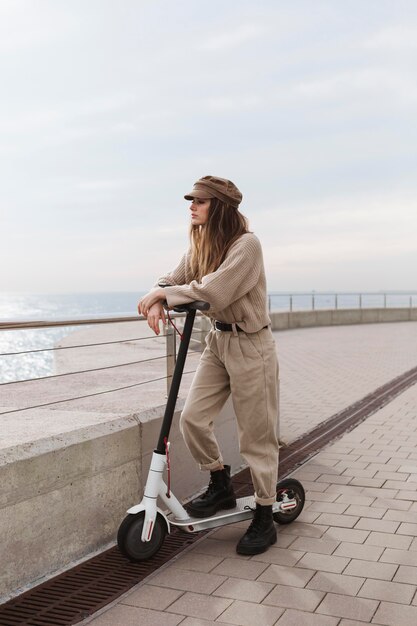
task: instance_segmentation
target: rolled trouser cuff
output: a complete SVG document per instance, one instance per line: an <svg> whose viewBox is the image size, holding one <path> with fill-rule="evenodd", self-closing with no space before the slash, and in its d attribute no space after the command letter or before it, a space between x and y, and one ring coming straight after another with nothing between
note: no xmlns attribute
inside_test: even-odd
<svg viewBox="0 0 417 626"><path fill-rule="evenodd" d="M222 458L219 458L219 459L210 463L204 464L199 464L200 469L202 470L206 470L213 471L220 470L224 467Z"/></svg>
<svg viewBox="0 0 417 626"><path fill-rule="evenodd" d="M261 498L254 494L255 496L255 502L261 505L262 506L268 506L273 505L276 501L276 495L272 496L274 497L266 498Z"/></svg>

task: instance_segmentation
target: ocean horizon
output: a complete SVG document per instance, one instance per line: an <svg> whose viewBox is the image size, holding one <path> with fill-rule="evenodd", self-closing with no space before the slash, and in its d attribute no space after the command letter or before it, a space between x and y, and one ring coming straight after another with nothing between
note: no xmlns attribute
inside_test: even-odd
<svg viewBox="0 0 417 626"><path fill-rule="evenodd" d="M71 319L136 316L138 300L146 291L136 292L110 292L45 294L6 293L0 294L0 322L25 321ZM24 380L52 374L54 367L53 352L41 352L19 355L13 353L52 348L59 340L71 332L68 327L16 330L0 330L0 384L17 380ZM359 293L347 292L337 295L337 308L358 308L361 303L362 308L377 307L400 307L417 306L417 291L390 291L384 301L384 292L362 293L360 300ZM269 292L270 310L274 311L296 310L311 310L314 297L314 309L335 308L335 292L324 293L320 292L293 292L291 298L289 292Z"/></svg>

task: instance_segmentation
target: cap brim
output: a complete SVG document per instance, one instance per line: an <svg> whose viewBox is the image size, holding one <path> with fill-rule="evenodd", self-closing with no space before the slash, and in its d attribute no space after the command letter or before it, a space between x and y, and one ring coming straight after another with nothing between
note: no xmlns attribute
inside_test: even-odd
<svg viewBox="0 0 417 626"><path fill-rule="evenodd" d="M205 199L210 199L216 197L208 191L204 190L194 190L183 197L187 200L193 200L194 198Z"/></svg>

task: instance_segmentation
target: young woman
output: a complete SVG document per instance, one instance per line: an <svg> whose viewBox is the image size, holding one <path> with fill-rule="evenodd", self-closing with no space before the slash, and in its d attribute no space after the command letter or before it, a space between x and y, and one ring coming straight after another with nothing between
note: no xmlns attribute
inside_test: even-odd
<svg viewBox="0 0 417 626"><path fill-rule="evenodd" d="M255 492L256 509L250 526L236 546L239 554L256 554L264 551L277 540L271 505L275 502L278 464L278 444L276 432L278 416L278 362L268 314L266 284L261 246L256 236L248 230L247 220L238 210L243 195L231 181L213 176L205 176L197 181L185 199L191 200L190 248L173 271L159 279L158 285L140 300L137 310L147 318L149 326L158 334L160 321L166 323L162 303L165 299L169 307L197 300L209 302L210 308L207 313L213 325L206 339L206 344L180 419L180 428L190 452L201 468L210 471L210 481L206 492L186 506L191 516L198 517L212 516L219 510L234 507L236 502L230 476L230 466L225 465L213 431L213 421L231 393L237 420L240 453L249 465Z"/></svg>

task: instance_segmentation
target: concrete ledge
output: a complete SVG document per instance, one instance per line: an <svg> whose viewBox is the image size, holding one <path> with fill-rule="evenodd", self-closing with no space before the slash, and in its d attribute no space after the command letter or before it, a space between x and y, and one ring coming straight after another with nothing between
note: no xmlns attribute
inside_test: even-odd
<svg viewBox="0 0 417 626"><path fill-rule="evenodd" d="M384 308L366 309L357 309L321 310L286 312L273 312L270 314L273 330L284 330L296 328L370 323L381 323L411 321L417 321L417 308Z"/></svg>
<svg viewBox="0 0 417 626"><path fill-rule="evenodd" d="M137 415L123 417L38 441L28 448L27 444L0 451L0 561L3 565L0 580L0 602L48 578L114 543L118 527L128 507L138 502L142 494L152 452L157 441L164 405ZM186 449L178 429L178 413L170 436L173 480L177 497L183 500L203 488L207 481L207 473L196 471L195 463ZM223 450L235 471L243 465L238 449L232 404L228 401L222 411L216 431L223 444ZM179 400L176 408L181 409L184 401Z"/></svg>

